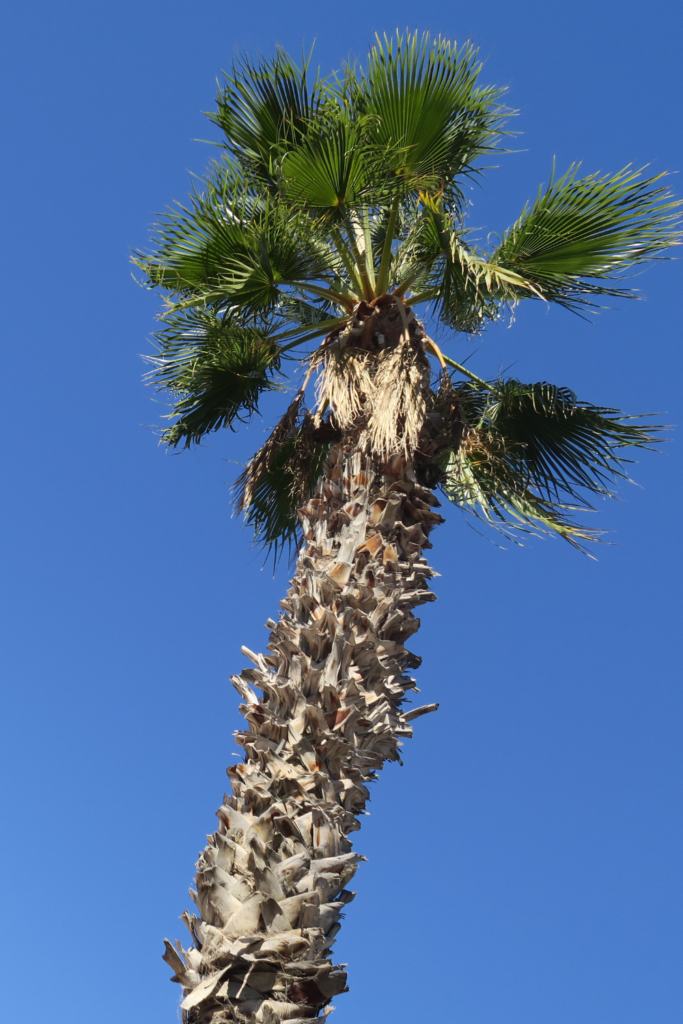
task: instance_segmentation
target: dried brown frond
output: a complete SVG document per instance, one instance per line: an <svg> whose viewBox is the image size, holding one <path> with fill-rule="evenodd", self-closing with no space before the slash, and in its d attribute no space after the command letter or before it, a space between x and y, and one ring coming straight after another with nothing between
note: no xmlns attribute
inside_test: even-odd
<svg viewBox="0 0 683 1024"><path fill-rule="evenodd" d="M302 388L266 442L249 463L236 483L236 505L261 540L272 545L275 554L292 544L297 545L300 540L299 510L312 495L325 463L331 445L340 439L340 432L327 420L320 422L308 411L302 411L301 405L304 392Z"/></svg>
<svg viewBox="0 0 683 1024"><path fill-rule="evenodd" d="M344 432L355 432L360 445L384 461L395 453L410 457L417 449L426 414L429 391L429 367L422 347L423 332L420 324L399 300L388 296L383 304L364 307L345 330L320 354L319 363L322 367L318 382L318 416L328 409L336 425Z"/></svg>
<svg viewBox="0 0 683 1024"><path fill-rule="evenodd" d="M341 430L350 430L357 426L367 416L368 398L373 393L373 374L376 357L374 353L344 344L344 340L340 339L324 355L323 368L318 381L317 395L319 412L329 408L333 415L336 423Z"/></svg>
<svg viewBox="0 0 683 1024"><path fill-rule="evenodd" d="M301 389L297 394L285 413L277 424L264 444L256 453L246 466L237 483L237 506L240 510L244 510L253 502L253 494L256 483L266 473L276 451L294 431L305 392Z"/></svg>
<svg viewBox="0 0 683 1024"><path fill-rule="evenodd" d="M424 424L427 405L426 397L429 385L429 372L426 361L416 349L415 344L405 335L395 347L383 350L379 353L372 381L372 391L368 401L369 415L364 434L370 451L383 459L399 452L409 458L417 450L419 438Z"/></svg>

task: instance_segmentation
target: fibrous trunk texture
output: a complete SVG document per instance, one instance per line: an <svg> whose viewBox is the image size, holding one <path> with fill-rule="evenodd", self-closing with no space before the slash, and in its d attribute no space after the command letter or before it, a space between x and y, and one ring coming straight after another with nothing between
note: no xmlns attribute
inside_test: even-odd
<svg viewBox="0 0 683 1024"><path fill-rule="evenodd" d="M433 597L427 585L433 573L422 555L432 526L441 521L432 492L417 482L410 461L401 455L384 462L342 444L333 449L315 495L301 511L304 540L279 621L271 621L267 656L244 652L254 664L234 681L249 728L237 737L246 754L243 762L229 769L233 789L218 811L219 826L198 861L196 902L201 916L186 916L195 944L188 951L166 944L166 956L184 990L183 1017L186 1024L277 1024L314 1024L332 997L346 989L346 971L329 959L344 907L354 896L347 888L359 860L349 841L369 798L368 784L387 760L398 760L402 738L412 735L410 721L426 709L404 710L405 695L416 686L409 673L420 662L404 645L420 624L413 609Z"/></svg>

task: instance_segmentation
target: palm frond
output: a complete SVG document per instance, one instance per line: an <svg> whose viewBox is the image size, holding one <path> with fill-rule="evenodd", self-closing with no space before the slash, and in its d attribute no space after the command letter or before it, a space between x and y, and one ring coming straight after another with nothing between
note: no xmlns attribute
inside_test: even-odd
<svg viewBox="0 0 683 1024"><path fill-rule="evenodd" d="M189 302L195 300L200 305L210 304L241 309L245 315L264 314L276 307L287 285L324 285L329 278L336 279L335 265L330 249L315 222L271 198L237 190L230 194L219 174L207 183L205 191L194 195L190 204L169 211L158 227L155 250L151 255L138 255L137 263L146 273L150 285L162 287Z"/></svg>
<svg viewBox="0 0 683 1024"><path fill-rule="evenodd" d="M437 315L442 322L455 330L473 334L479 333L488 321L498 317L502 303L513 300L520 291L533 291L534 287L518 275L487 260L467 244L461 233L452 227L451 219L440 202L424 197L420 209L415 212L412 230L399 248L396 258L396 272L399 278L398 290L403 291L409 286L417 294L411 301L432 301Z"/></svg>
<svg viewBox="0 0 683 1024"><path fill-rule="evenodd" d="M137 252L134 261L145 273L150 286L163 288L178 295L206 292L217 285L226 263L248 253L250 248L247 220L241 194L233 204L217 201L217 189L211 188L204 192L193 191L187 204L177 204L168 210L154 227L154 250L150 253Z"/></svg>
<svg viewBox="0 0 683 1024"><path fill-rule="evenodd" d="M641 417L629 417L617 410L579 401L571 390L544 382L528 384L512 379L484 386L470 382L456 387L460 418L464 426L462 442L446 455L443 487L450 499L492 522L510 526L523 525L537 532L554 532L574 541L594 539L597 533L575 523L572 516L578 509L590 509L590 496L612 496L614 483L627 478L625 450L650 448L657 439L658 428L644 424Z"/></svg>
<svg viewBox="0 0 683 1024"><path fill-rule="evenodd" d="M533 294L575 310L592 305L598 296L632 296L631 290L600 282L618 277L634 265L657 256L679 241L680 204L662 184L663 174L644 178L641 171L628 166L614 174L592 174L579 178L579 164L574 164L559 178L552 177L546 189L540 189L534 202L527 205L490 258L491 263L517 274L535 287L532 293L519 290L517 297Z"/></svg>
<svg viewBox="0 0 683 1024"><path fill-rule="evenodd" d="M254 64L245 58L235 65L218 94L216 112L207 116L224 131L227 147L245 170L273 187L279 179L279 161L284 151L304 134L306 127L319 113L324 93L318 78L309 83L310 55L299 65L281 48L273 59Z"/></svg>
<svg viewBox="0 0 683 1024"><path fill-rule="evenodd" d="M162 441L172 447L182 444L186 447L199 443L206 434L247 418L256 411L261 393L278 387L275 377L280 364L280 350L274 342L256 331L210 313L193 310L168 318L163 329L156 334L158 354L147 358L152 367L147 376L150 382L173 396L174 405L167 417L175 422L163 432Z"/></svg>
<svg viewBox="0 0 683 1024"><path fill-rule="evenodd" d="M572 507L563 503L549 501L533 491L510 458L503 441L495 432L474 429L467 432L459 448L451 452L445 465L442 488L449 499L514 539L514 531L519 530L539 535L554 533L576 546L586 541L595 540L598 534L594 531L576 524L570 518Z"/></svg>
<svg viewBox="0 0 683 1024"><path fill-rule="evenodd" d="M362 201L364 187L368 181L368 164L369 156L363 135L359 127L340 117L334 124L324 126L324 130L316 133L301 145L291 148L284 158L282 168L282 187L284 196L294 203L315 211L336 212L342 214Z"/></svg>
<svg viewBox="0 0 683 1024"><path fill-rule="evenodd" d="M584 491L609 496L615 481L626 476L624 451L628 449L648 449L657 439L658 427L644 424L641 417L627 417L617 409L601 407L579 400L570 389L543 382L527 384L512 379L496 383L486 407L486 419L505 440L511 450L516 450L534 486L548 498L564 494L581 501Z"/></svg>
<svg viewBox="0 0 683 1024"><path fill-rule="evenodd" d="M497 319L500 314L500 305L511 296L512 291L523 293L533 291L533 287L517 274L492 264L466 245L455 233L449 232L442 242L442 252L436 263L437 276L435 282L436 291L435 304L440 319L454 330L472 334L480 333L487 322Z"/></svg>
<svg viewBox="0 0 683 1024"><path fill-rule="evenodd" d="M378 36L368 58L367 69L357 80L352 101L357 111L375 122L375 141L388 152L388 160L385 164L385 177L392 175L414 188L442 190L447 187L455 195L459 194L453 178L470 170L477 156L493 146L498 135L503 113L497 102L502 90L477 86L480 69L476 50L469 42L460 46L441 37L431 38L429 33L397 33L393 36Z"/></svg>

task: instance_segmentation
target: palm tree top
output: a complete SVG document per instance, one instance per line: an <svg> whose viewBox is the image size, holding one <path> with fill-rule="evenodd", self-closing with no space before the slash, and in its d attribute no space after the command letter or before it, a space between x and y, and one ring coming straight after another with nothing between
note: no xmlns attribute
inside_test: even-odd
<svg viewBox="0 0 683 1024"><path fill-rule="evenodd" d="M632 266L660 255L678 240L679 206L659 175L629 166L610 174L581 174L578 163L551 177L491 251L478 250L467 229L464 184L481 170L482 159L501 146L509 114L499 88L482 85L476 48L424 33L377 37L364 66L348 65L327 79L313 73L309 57L298 64L280 49L271 60L239 62L221 85L211 119L223 132L222 152L189 200L170 209L156 226L152 251L134 256L148 284L165 292L149 379L173 397L164 443L189 447L219 427L232 427L255 412L264 391L284 387L285 370L303 363L304 382L271 439L253 459L242 479L241 504L261 539L276 546L296 533L296 509L312 488L330 443L345 423L323 385L310 412L305 409L306 389L314 376L325 377L329 345L344 337L351 353L342 373L363 357L361 323L387 306L401 325L422 308L454 333L479 334L508 307L524 300L552 302L578 313L592 310L607 296L632 297L622 278ZM432 461L430 476L450 498L496 524L546 530L580 542L594 534L573 522L573 509L587 505L592 494L608 493L615 476L624 475L624 448L647 446L654 435L641 422L579 400L569 390L542 382L483 381L424 336L423 346L440 378L434 389L454 412L453 440Z"/></svg>

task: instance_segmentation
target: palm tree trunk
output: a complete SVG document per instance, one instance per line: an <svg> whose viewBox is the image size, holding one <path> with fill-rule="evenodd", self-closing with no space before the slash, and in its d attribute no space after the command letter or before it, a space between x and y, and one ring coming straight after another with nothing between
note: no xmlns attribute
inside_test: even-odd
<svg viewBox="0 0 683 1024"><path fill-rule="evenodd" d="M368 784L387 760L398 760L402 738L412 735L411 719L432 707L405 712L402 704L415 682L406 672L420 663L403 645L420 625L413 608L434 598L427 584L433 573L423 556L432 526L441 521L432 491L416 482L413 467L398 455L381 467L373 457L338 445L332 452L315 495L301 511L304 540L280 619L270 622L269 655L244 651L254 665L233 680L249 727L237 735L246 759L228 770L233 790L218 811L219 827L198 860L196 901L200 917L185 916L195 943L187 952L166 942L166 958L184 989L183 1018L186 1024L277 1024L313 1024L332 997L346 989L346 972L329 958L344 906L354 897L347 889L360 857L352 851L349 834L356 830L369 797Z"/></svg>

